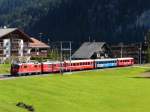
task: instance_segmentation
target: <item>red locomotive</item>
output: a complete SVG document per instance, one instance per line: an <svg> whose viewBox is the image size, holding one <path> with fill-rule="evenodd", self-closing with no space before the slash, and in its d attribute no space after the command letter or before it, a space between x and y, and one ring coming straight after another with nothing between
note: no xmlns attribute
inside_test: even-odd
<svg viewBox="0 0 150 112"><path fill-rule="evenodd" d="M42 73L42 68L41 63L36 63L30 62L32 63L20 63L12 64L11 67L11 74L14 75L20 75L25 74L23 75L32 74L38 74Z"/></svg>

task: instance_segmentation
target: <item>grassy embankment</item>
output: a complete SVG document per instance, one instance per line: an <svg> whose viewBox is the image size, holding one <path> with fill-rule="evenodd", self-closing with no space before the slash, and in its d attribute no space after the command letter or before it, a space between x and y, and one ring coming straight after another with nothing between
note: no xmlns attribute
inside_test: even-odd
<svg viewBox="0 0 150 112"><path fill-rule="evenodd" d="M10 74L10 64L0 64L0 74Z"/></svg>
<svg viewBox="0 0 150 112"><path fill-rule="evenodd" d="M150 80L145 78L135 78L139 74L149 69L147 68L138 68L132 67L130 68L104 69L104 70L89 71L74 73L71 75L66 75L62 76L58 75L53 75L41 77L32 77L20 78L9 80L0 80L0 112L27 112L27 110L18 107L15 105L19 102L23 102L28 105L32 105L35 109L36 112L148 112L150 109L149 102L150 104Z"/></svg>

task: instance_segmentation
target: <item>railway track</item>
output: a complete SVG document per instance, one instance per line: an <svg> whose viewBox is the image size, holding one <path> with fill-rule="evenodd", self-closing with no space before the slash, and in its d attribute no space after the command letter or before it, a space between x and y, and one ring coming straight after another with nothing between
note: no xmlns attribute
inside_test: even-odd
<svg viewBox="0 0 150 112"><path fill-rule="evenodd" d="M20 77L31 77L32 76L32 77L41 77L41 76L48 76L50 73L49 74L38 74L38 75L33 74L33 75L21 75L21 76L12 76L12 75L8 74L7 75L0 75L0 80L16 79L15 78L20 78ZM77 73L77 72L86 72L86 71L98 71L103 69L83 70L83 71L72 71L72 72L64 72L63 75L70 75L70 74ZM124 67L124 68L128 68L128 67L141 67L142 68L142 66L135 65L135 66L128 66L128 67ZM105 68L105 71L106 69L116 69L116 68ZM149 67L143 67L143 68L149 68ZM122 68L122 67L118 67L118 68ZM103 70L104 70L104 69ZM59 73L58 74L59 74Z"/></svg>
<svg viewBox="0 0 150 112"><path fill-rule="evenodd" d="M0 75L0 80L8 79L13 78L16 76L6 75Z"/></svg>
<svg viewBox="0 0 150 112"><path fill-rule="evenodd" d="M5 75L0 75L0 80L4 80L13 79L24 77L24 78L27 77L32 77L30 76L34 77L47 76L50 74L37 74L39 75L32 74L34 75L23 75L19 76Z"/></svg>

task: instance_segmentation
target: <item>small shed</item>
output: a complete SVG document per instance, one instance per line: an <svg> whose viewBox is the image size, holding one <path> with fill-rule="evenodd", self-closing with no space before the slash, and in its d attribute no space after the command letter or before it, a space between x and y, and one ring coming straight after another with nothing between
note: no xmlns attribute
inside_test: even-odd
<svg viewBox="0 0 150 112"><path fill-rule="evenodd" d="M111 53L111 51L110 47L105 43L107 42L84 42L78 50L72 55L72 59L99 59L108 58L112 56Z"/></svg>

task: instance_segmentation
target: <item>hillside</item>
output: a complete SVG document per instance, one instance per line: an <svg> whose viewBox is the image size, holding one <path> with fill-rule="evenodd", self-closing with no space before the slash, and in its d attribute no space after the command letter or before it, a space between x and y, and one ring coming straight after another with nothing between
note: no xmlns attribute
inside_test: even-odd
<svg viewBox="0 0 150 112"><path fill-rule="evenodd" d="M150 11L150 7L149 5L150 1L146 0L106 0L48 0L42 0L44 1L36 0L13 0L13 2L10 0L0 0L0 25L3 26L5 25L9 27L18 27L23 29L32 35L37 36L39 32L43 32L43 36L47 36L51 38L51 40L71 40L80 42L84 41L88 41L90 36L91 40L101 41L114 42L121 42L119 41L128 42L135 42L143 40L144 34L146 30L150 27L150 17L149 15Z"/></svg>

